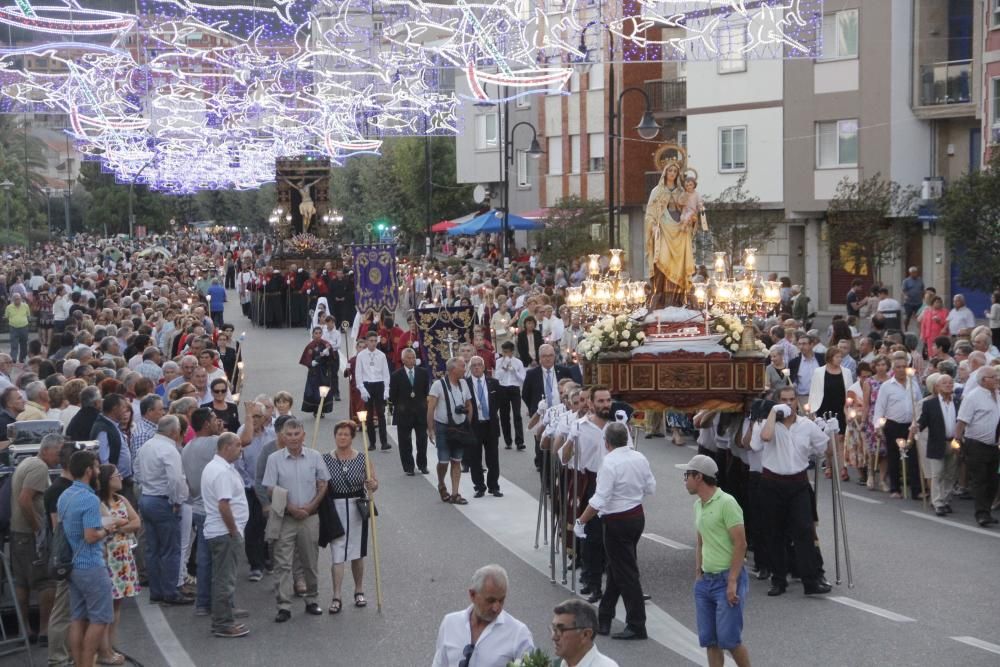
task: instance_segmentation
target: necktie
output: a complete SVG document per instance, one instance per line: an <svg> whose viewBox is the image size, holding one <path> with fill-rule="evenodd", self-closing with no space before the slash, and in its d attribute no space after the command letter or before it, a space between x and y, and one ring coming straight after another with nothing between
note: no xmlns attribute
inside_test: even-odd
<svg viewBox="0 0 1000 667"><path fill-rule="evenodd" d="M411 386L413 386L414 382L414 370L412 369L408 369L408 376Z"/></svg>
<svg viewBox="0 0 1000 667"><path fill-rule="evenodd" d="M553 402L552 391L552 379L550 370L544 370L545 378L545 397L548 407L552 407Z"/></svg>
<svg viewBox="0 0 1000 667"><path fill-rule="evenodd" d="M488 421L487 412L487 404L484 387L484 380L481 378L477 380L477 397L480 410L480 416L482 421Z"/></svg>

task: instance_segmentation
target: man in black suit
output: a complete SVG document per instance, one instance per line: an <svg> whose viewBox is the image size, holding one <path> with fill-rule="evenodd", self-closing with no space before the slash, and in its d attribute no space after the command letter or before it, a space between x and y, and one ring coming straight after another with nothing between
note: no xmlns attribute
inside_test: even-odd
<svg viewBox="0 0 1000 667"><path fill-rule="evenodd" d="M527 408L529 415L529 419L534 416L538 409L540 402L544 400L549 407L554 406L560 402L558 383L560 379L569 378L570 374L566 368L555 364L556 356L554 349L551 345L543 344L539 349L539 366L527 370L522 392L522 398ZM535 437L535 465L537 470L541 472L543 468L543 458L539 439Z"/></svg>
<svg viewBox="0 0 1000 667"><path fill-rule="evenodd" d="M400 460L405 473L409 476L415 475L411 441L411 431L415 432L417 453L416 464L421 474L428 474L427 463L427 400L429 389L429 375L426 369L415 367L416 355L412 348L406 347L401 354L403 366L390 375L389 402L393 407L393 422L397 427Z"/></svg>
<svg viewBox="0 0 1000 667"><path fill-rule="evenodd" d="M499 487L499 462L498 449L500 430L499 416L500 386L498 380L485 376L485 362L480 356L473 356L470 362L471 374L464 380L468 384L472 399L472 429L476 442L474 446L466 449L464 455L464 462L469 468L475 491L474 497L479 498L483 497L487 490L495 497L503 497ZM484 484L483 471L483 457L484 453L488 472Z"/></svg>
<svg viewBox="0 0 1000 667"><path fill-rule="evenodd" d="M911 429L911 435L915 437L917 430L928 430L926 451L927 473L931 481L931 502L938 517L952 512L949 502L952 490L958 474L958 451L952 447L960 400L954 397L954 381L949 375L941 374L934 384L932 394L922 401L918 421Z"/></svg>

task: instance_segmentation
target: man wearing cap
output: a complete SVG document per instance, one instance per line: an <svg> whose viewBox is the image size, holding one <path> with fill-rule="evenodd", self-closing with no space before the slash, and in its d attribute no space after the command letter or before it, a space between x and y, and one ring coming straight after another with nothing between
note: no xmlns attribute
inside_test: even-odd
<svg viewBox="0 0 1000 667"><path fill-rule="evenodd" d="M636 555L636 548L644 528L643 498L655 492L656 484L648 461L642 454L628 447L628 430L624 424L614 422L604 428L606 454L597 475L596 489L586 508L574 526L576 536L585 540L585 525L595 516L600 516L604 523L604 543L607 560L607 574L606 587L600 602L598 613L598 634L608 635L619 597L623 598L626 614L624 631L616 633L611 638L626 640L647 638L644 601Z"/></svg>
<svg viewBox="0 0 1000 667"><path fill-rule="evenodd" d="M696 454L687 464L675 465L679 469L684 470L685 487L689 494L699 496L694 504L695 524L698 535L696 551L695 597L699 642L707 651L709 665L721 665L724 661L724 651L728 650L739 667L750 665L748 651L742 642L743 610L748 589L748 576L744 566L747 544L742 510L735 498L719 488L717 482L718 466L711 457Z"/></svg>
<svg viewBox="0 0 1000 667"><path fill-rule="evenodd" d="M825 455L829 438L815 423L806 418L796 416L796 387L786 386L776 389L774 399L777 403L771 410L758 438L750 440L752 449L761 452L762 471L761 480L762 509L767 539L768 562L772 571L770 596L780 596L787 588L788 557L786 548L789 540L793 543L797 574L802 580L806 594L827 594L832 588L822 579L818 548L814 544L814 532L811 490L806 473L811 455L818 457Z"/></svg>

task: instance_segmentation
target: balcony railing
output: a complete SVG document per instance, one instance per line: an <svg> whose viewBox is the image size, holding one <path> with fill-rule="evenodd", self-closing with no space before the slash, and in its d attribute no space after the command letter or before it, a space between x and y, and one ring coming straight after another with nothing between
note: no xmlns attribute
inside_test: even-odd
<svg viewBox="0 0 1000 667"><path fill-rule="evenodd" d="M971 90L972 64L971 60L961 60L922 65L920 71L920 106L963 104L971 102Z"/></svg>
<svg viewBox="0 0 1000 667"><path fill-rule="evenodd" d="M649 81L645 83L645 90L650 99L651 111L655 113L673 113L682 112L687 109L686 100L686 80L665 80L661 81Z"/></svg>

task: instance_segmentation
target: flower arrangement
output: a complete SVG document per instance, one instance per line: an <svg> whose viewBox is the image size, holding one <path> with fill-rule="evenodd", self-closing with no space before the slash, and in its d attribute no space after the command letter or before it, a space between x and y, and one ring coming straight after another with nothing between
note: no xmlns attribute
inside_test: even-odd
<svg viewBox="0 0 1000 667"><path fill-rule="evenodd" d="M738 317L729 314L721 313L713 313L714 318L711 325L711 330L718 334L722 334L723 336L718 344L730 352L736 353L740 348L740 344L745 327ZM755 339L755 346L757 350L767 350L761 341Z"/></svg>
<svg viewBox="0 0 1000 667"><path fill-rule="evenodd" d="M645 339L645 335L639 323L624 315L606 317L593 324L588 332L577 345L576 350L578 354L588 361L596 359L601 353L616 352L626 352L640 346Z"/></svg>
<svg viewBox="0 0 1000 667"><path fill-rule="evenodd" d="M506 667L552 667L554 664L551 659L542 651L537 648L514 661L508 662Z"/></svg>
<svg viewBox="0 0 1000 667"><path fill-rule="evenodd" d="M318 254L327 252L329 249L329 243L310 233L299 233L286 241L285 246L288 251L295 253L307 254L312 253Z"/></svg>

